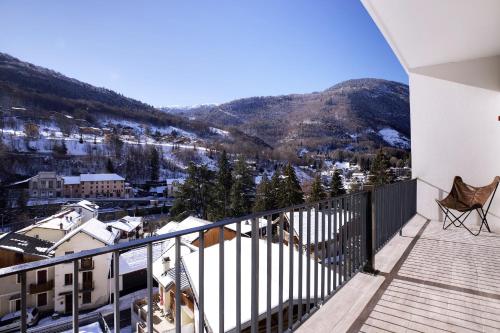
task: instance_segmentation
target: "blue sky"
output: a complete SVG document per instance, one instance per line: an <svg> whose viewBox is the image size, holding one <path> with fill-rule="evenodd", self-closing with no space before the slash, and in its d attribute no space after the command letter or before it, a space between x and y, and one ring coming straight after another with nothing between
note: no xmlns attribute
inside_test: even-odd
<svg viewBox="0 0 500 333"><path fill-rule="evenodd" d="M0 5L0 51L92 84L105 87L156 106L219 103L242 97L321 91L345 79L365 77L383 78L407 83L408 77L373 22L358 0L212 0L208 1L176 0L148 1L38 1L1 0Z"/></svg>

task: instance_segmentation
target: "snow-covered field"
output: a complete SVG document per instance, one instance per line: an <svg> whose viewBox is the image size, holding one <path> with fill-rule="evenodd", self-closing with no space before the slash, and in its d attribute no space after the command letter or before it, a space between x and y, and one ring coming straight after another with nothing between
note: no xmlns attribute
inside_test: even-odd
<svg viewBox="0 0 500 333"><path fill-rule="evenodd" d="M409 139L402 135L398 131L391 128L384 128L380 130L379 129L378 133L382 138L385 141L392 146L407 149L411 148L410 147L410 143Z"/></svg>
<svg viewBox="0 0 500 333"><path fill-rule="evenodd" d="M107 156L112 156L112 147L106 140L102 130L95 127L96 134L83 134L73 133L67 136L54 124L43 124L39 126L39 135L35 138L28 138L22 126L15 128L6 128L0 131L0 139L9 150L22 153L35 153L50 154L54 152L55 148L61 147L63 142L67 150L66 156L86 156L90 155ZM198 156L198 160L212 167L213 161L206 156L207 148L200 145L195 134L183 130L172 126L164 127L150 127L152 135L157 131L163 134L171 134L175 131L178 137L183 137L194 142L181 144L162 140L158 141L151 136L145 134L145 128L141 125L133 122L121 121L118 123L122 127L128 127L133 129L135 135L121 135L121 141L127 146L147 145L157 147L162 151L163 157L181 168L187 168L186 163L180 161L174 152L174 148L177 150L190 150L195 151ZM220 135L222 135L227 132L220 130ZM113 121L109 120L108 123L115 124Z"/></svg>

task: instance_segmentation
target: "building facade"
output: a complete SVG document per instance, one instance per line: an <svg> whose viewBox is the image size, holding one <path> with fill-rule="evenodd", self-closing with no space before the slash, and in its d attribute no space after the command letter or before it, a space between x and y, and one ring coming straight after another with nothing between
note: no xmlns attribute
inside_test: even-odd
<svg viewBox="0 0 500 333"><path fill-rule="evenodd" d="M124 178L116 174L111 173L109 174L82 174L79 176L68 176L62 177L64 181L64 197L77 197L86 198L105 197L128 198L131 192L129 187Z"/></svg>
<svg viewBox="0 0 500 333"><path fill-rule="evenodd" d="M56 172L48 172L44 171L40 172L29 180L29 193L30 197L35 198L54 198L61 197L63 193L63 177L56 174Z"/></svg>
<svg viewBox="0 0 500 333"><path fill-rule="evenodd" d="M14 233L0 235L0 268L31 262L48 258L52 256L48 249L53 243L39 239ZM27 287L27 295L26 299L28 307L36 307L42 312L48 313L52 311L54 307L54 267L48 267L46 268L29 271L26 275ZM21 283L20 275L11 275L0 279L0 317L13 312L19 311L21 306L21 297L20 293Z"/></svg>

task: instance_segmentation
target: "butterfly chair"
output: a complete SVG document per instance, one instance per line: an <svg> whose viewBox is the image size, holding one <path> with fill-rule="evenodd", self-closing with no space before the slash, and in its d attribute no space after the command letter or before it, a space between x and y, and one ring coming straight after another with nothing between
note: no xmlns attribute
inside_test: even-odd
<svg viewBox="0 0 500 333"><path fill-rule="evenodd" d="M492 183L483 187L475 187L464 183L461 177L457 176L454 179L452 188L448 196L441 200L436 200L438 205L445 215L443 223L443 229L447 229L452 224L456 227L462 226L469 231L472 235L476 236L481 232L483 225L487 228L488 232L491 232L487 220L487 215L498 186L500 181L500 176L495 177ZM479 230L475 233L467 227L464 223L467 218L473 211L477 211L481 220L481 224ZM485 211L484 208L488 201L488 198L490 199ZM455 215L452 211L456 211L459 213ZM446 225L448 218L450 222Z"/></svg>

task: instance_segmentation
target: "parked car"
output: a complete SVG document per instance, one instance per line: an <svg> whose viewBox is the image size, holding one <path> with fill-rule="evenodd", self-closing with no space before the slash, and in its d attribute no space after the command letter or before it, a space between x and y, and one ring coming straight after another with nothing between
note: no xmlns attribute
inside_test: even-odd
<svg viewBox="0 0 500 333"><path fill-rule="evenodd" d="M21 311L18 311L7 314L0 319L0 332L7 332L16 330L16 331L20 329L21 323ZM39 312L37 308L27 308L27 326L33 326L37 324L39 319Z"/></svg>

